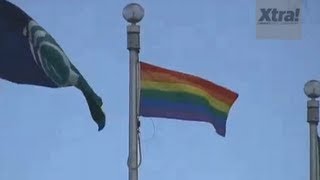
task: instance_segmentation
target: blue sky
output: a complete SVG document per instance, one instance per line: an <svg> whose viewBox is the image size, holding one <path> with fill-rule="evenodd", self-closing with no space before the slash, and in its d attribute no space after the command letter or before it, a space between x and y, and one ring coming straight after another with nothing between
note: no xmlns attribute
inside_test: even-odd
<svg viewBox="0 0 320 180"><path fill-rule="evenodd" d="M238 92L240 96L231 110L227 124L227 137L223 138L217 135L210 124L146 118L142 119L142 141L143 161L140 170L140 179L193 180L197 179L206 180L216 179L229 180L260 180L281 179L300 180L309 178L309 160L308 125L306 121L306 98L303 92L304 83L310 79L320 79L320 50L320 18L318 10L320 3L315 0L304 2L304 11L303 38L299 40L257 40L255 33L255 0L230 0L226 1L210 0L195 1L171 0L154 1L140 0L145 9L145 17L141 24L141 59L150 63L198 75ZM95 179L127 179L128 131L128 55L126 48L126 23L122 17L122 9L129 1L108 1L50 0L33 1L11 0L23 9L43 26L60 44L73 62L90 83L99 95L103 97L107 121L105 129L98 133L96 125L92 120L84 98L76 88L53 89L39 87L18 85L0 80L0 179L16 180Z"/></svg>

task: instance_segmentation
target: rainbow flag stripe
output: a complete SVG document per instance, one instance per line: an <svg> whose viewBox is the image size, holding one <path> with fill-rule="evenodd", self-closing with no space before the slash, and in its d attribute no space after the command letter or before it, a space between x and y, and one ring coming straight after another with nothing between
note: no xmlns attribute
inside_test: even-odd
<svg viewBox="0 0 320 180"><path fill-rule="evenodd" d="M215 128L217 133L222 136L225 136L226 130L226 122L230 108L238 97L238 94L204 79L191 75L167 69L149 64L144 62L140 62L140 79L141 77L140 86L140 110L139 115L145 117L151 117L168 118L181 120L198 121L211 123Z"/></svg>

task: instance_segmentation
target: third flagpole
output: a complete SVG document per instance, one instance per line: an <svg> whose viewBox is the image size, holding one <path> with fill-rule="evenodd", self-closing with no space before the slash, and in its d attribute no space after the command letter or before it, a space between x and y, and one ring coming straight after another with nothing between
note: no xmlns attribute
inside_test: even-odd
<svg viewBox="0 0 320 180"><path fill-rule="evenodd" d="M320 82L315 80L311 80L306 83L304 89L305 94L310 98L307 103L307 122L309 123L310 133L310 180L320 180L319 177L317 177L319 165L317 151L318 147L318 138L317 127L319 120L319 102L317 99L320 95Z"/></svg>
<svg viewBox="0 0 320 180"><path fill-rule="evenodd" d="M140 26L136 24L143 19L144 14L144 10L139 4L135 3L129 3L123 10L123 16L128 23L131 23L127 27L127 48L129 51L129 148L128 163L128 167L129 175L128 173L129 180L138 180L138 119L138 93L139 89L138 84L138 68L139 62L140 40Z"/></svg>

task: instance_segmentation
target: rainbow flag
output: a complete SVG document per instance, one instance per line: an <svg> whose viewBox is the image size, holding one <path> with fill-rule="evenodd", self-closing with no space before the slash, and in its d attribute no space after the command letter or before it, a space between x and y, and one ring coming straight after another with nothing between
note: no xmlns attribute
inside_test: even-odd
<svg viewBox="0 0 320 180"><path fill-rule="evenodd" d="M170 118L174 119L194 121L207 122L212 124L218 134L224 137L226 132L226 122L230 108L238 97L238 94L204 79L191 75L167 69L149 64L144 62L140 62L140 101L139 116L148 117Z"/></svg>

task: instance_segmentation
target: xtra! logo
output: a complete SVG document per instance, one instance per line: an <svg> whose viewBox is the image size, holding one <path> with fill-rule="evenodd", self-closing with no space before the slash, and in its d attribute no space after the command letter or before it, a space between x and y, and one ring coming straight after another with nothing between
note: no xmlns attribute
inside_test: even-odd
<svg viewBox="0 0 320 180"><path fill-rule="evenodd" d="M260 10L262 14L257 23L258 24L298 24L299 22L299 18L300 10L299 8L294 11L281 11L276 8L261 8Z"/></svg>

